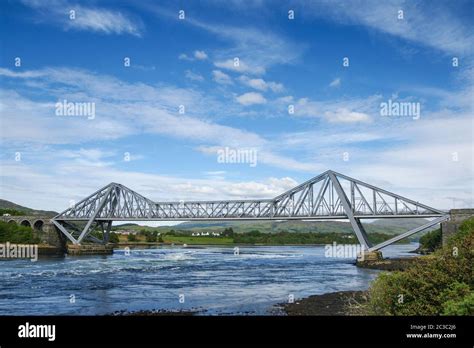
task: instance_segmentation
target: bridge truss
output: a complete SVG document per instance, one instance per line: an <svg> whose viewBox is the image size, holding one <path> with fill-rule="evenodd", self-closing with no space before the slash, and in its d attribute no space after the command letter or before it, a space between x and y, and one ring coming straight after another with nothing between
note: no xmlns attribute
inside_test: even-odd
<svg viewBox="0 0 474 348"><path fill-rule="evenodd" d="M195 201L163 202L155 202L120 184L111 183L54 217L51 221L72 243L79 244L83 241L107 243L113 221L201 221L234 220L329 220L348 219L361 245L369 251L377 250L448 219L447 213L441 211L358 180L333 171L327 171L272 199L249 200ZM377 245L372 245L368 238L360 219L401 218L415 218L435 218L425 224ZM91 234L98 229L100 234Z"/></svg>

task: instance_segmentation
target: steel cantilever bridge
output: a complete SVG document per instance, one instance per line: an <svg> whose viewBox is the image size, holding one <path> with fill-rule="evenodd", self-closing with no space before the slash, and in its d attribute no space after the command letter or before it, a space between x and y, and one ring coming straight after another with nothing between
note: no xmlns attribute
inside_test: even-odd
<svg viewBox="0 0 474 348"><path fill-rule="evenodd" d="M51 221L73 244L79 244L83 241L90 241L100 243L107 243L113 221L199 221L222 220L331 220L348 219L361 245L368 251L375 251L448 219L447 213L336 172L329 170L272 199L244 200L155 202L118 183L111 183L54 217ZM399 218L417 218L435 218L427 223L376 245L371 245L360 219ZM102 240L90 233L97 229L101 231Z"/></svg>

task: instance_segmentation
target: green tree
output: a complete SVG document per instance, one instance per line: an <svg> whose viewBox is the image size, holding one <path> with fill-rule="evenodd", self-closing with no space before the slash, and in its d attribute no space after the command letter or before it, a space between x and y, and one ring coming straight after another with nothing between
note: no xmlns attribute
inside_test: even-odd
<svg viewBox="0 0 474 348"><path fill-rule="evenodd" d="M146 242L156 242L157 240L157 233L156 231L154 232L147 232L146 235Z"/></svg>
<svg viewBox="0 0 474 348"><path fill-rule="evenodd" d="M442 236L441 229L437 229L427 233L420 238L419 241L421 249L426 250L430 252L432 252L441 247L442 241Z"/></svg>
<svg viewBox="0 0 474 348"><path fill-rule="evenodd" d="M233 227L228 227L230 228L225 228L222 234L225 237L232 237L234 236L234 232L232 228Z"/></svg>

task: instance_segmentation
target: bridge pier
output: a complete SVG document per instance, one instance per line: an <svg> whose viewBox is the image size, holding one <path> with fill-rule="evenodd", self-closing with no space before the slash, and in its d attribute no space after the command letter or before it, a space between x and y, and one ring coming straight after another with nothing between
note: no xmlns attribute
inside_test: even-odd
<svg viewBox="0 0 474 348"><path fill-rule="evenodd" d="M67 254L76 256L79 255L108 255L113 254L113 246L109 245L93 244L84 244L82 245L78 244L67 244Z"/></svg>
<svg viewBox="0 0 474 348"><path fill-rule="evenodd" d="M357 255L357 264L359 264L368 261L376 261L381 260L383 259L383 255L381 251L378 250L374 251L370 251L367 250L363 251Z"/></svg>
<svg viewBox="0 0 474 348"><path fill-rule="evenodd" d="M449 211L450 216L450 220L446 221L441 224L442 242L442 246L446 245L449 238L457 233L458 229L462 222L474 216L474 209L453 209Z"/></svg>

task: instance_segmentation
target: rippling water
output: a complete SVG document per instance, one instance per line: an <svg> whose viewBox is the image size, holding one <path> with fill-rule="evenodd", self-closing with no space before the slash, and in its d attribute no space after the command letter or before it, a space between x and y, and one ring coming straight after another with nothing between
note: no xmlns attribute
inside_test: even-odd
<svg viewBox="0 0 474 348"><path fill-rule="evenodd" d="M129 256L124 250L116 250L111 256L89 256L39 259L36 263L26 260L0 261L0 315L86 315L105 314L123 310L129 311L158 309L175 310L197 309L203 314L269 314L273 312L272 305L288 301L289 293L296 298L336 291L366 289L379 271L356 268L353 259L325 258L323 246L296 246L240 247L240 255L234 255L233 248L209 246L200 248L164 247L149 249L132 249ZM416 244L406 245L392 245L383 250L384 256L401 256L416 248ZM180 303L180 295L184 295L184 303ZM71 295L75 296L75 303L71 303Z"/></svg>

